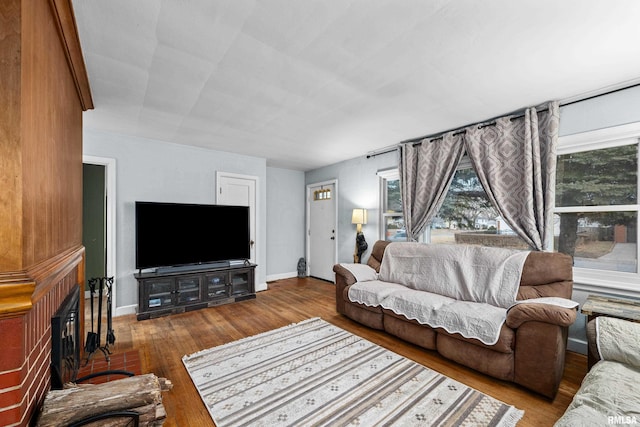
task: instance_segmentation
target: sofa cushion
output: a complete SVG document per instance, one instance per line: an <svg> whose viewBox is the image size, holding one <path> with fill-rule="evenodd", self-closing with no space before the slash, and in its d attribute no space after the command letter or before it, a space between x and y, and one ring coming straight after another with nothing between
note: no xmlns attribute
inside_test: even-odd
<svg viewBox="0 0 640 427"><path fill-rule="evenodd" d="M600 359L624 363L640 369L640 324L617 318L600 316L595 319L596 333L596 343Z"/></svg>
<svg viewBox="0 0 640 427"><path fill-rule="evenodd" d="M409 319L402 315L397 314L392 311L387 309L383 309L384 319L384 327L385 331L425 348L432 349L436 349L436 344L437 336L444 335L457 340L503 353L512 353L515 345L515 334L513 330L503 325L500 332L500 338L496 344L489 346L476 339L463 337L459 332L451 334L440 328L432 328L421 324L415 320Z"/></svg>
<svg viewBox="0 0 640 427"><path fill-rule="evenodd" d="M367 262L367 266L368 265L378 272L380 271L381 261L383 258L386 247L391 243L390 241L378 240L374 245L370 256Z"/></svg>
<svg viewBox="0 0 640 427"><path fill-rule="evenodd" d="M566 280L568 281L556 282L548 284L530 285L520 285L516 300L523 300L544 297L554 296L571 299L573 282L570 280Z"/></svg>
<svg viewBox="0 0 640 427"><path fill-rule="evenodd" d="M484 373L503 380L513 381L515 373L514 370L515 353L503 353L494 351L490 348L476 345L469 342L464 342L452 336L438 333L437 338L437 351L443 356L449 359Z"/></svg>
<svg viewBox="0 0 640 427"><path fill-rule="evenodd" d="M572 264L572 258L568 255L556 252L536 252L530 253L523 267L517 299L522 300L543 297L550 297L552 296L570 299L572 295L572 281L573 277Z"/></svg>
<svg viewBox="0 0 640 427"><path fill-rule="evenodd" d="M382 309L379 307L370 307L363 304L353 303L349 303L345 305L345 315L354 320L373 329L384 330Z"/></svg>
<svg viewBox="0 0 640 427"><path fill-rule="evenodd" d="M436 332L440 335L442 335L478 346L482 347L503 353L513 353L515 346L515 334L514 330L505 325L503 325L500 330L499 340L495 344L491 345L484 344L480 340L472 338L466 338L458 333L450 333L440 328L436 329Z"/></svg>
<svg viewBox="0 0 640 427"><path fill-rule="evenodd" d="M414 320L410 320L403 316L396 314L389 310L383 309L383 318L384 330L389 333L400 338L424 348L432 350L436 350L436 332L431 328L421 324Z"/></svg>
<svg viewBox="0 0 640 427"><path fill-rule="evenodd" d="M442 328L451 333L459 333L465 337L477 339L488 345L493 345L499 340L500 330L505 321L506 313L505 309L481 303L462 301L429 292L410 289L392 291L381 301L381 306L405 317L416 320L420 323L436 328Z"/></svg>
<svg viewBox="0 0 640 427"><path fill-rule="evenodd" d="M556 252L548 252L534 251L529 253L523 268L520 281L520 286L532 286L536 287L542 285L566 281L571 281L573 276L572 264L572 258L568 255ZM560 296L566 298L571 298L571 289L570 287L568 295L559 295L555 293L547 295L542 294L529 296L523 299L541 296Z"/></svg>
<svg viewBox="0 0 640 427"><path fill-rule="evenodd" d="M370 280L372 281L358 282L349 287L348 290L347 301L355 302L369 306L380 306L383 300L387 298L392 293L401 290L407 290L405 286L395 283L384 282L377 280Z"/></svg>
<svg viewBox="0 0 640 427"><path fill-rule="evenodd" d="M640 424L640 393L638 393L638 384L640 384L640 370L618 362L608 361L599 361L590 371L583 380L582 384L562 418L556 422L555 427L576 426L604 426L612 424L611 417L622 417L620 424ZM635 416L635 422L632 421Z"/></svg>

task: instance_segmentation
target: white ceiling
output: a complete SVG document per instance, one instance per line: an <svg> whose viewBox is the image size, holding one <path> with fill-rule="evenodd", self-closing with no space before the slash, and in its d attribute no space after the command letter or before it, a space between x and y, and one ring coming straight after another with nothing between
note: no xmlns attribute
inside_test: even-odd
<svg viewBox="0 0 640 427"><path fill-rule="evenodd" d="M266 158L268 166L308 170L366 154L410 138L459 127L554 99L561 100L637 81L640 77L640 1L632 0L250 0L75 0L73 4L96 109L84 114L85 127Z"/></svg>

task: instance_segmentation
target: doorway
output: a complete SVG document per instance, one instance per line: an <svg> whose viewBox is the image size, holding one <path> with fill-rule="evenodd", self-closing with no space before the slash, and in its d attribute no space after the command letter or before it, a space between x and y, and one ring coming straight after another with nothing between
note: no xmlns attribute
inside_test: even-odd
<svg viewBox="0 0 640 427"><path fill-rule="evenodd" d="M255 264L257 259L256 230L257 207L256 192L258 182L258 176L245 175L222 172L217 171L216 174L216 203L222 205L249 206L250 234L250 261ZM256 291L267 289L259 289L260 285L256 282Z"/></svg>
<svg viewBox="0 0 640 427"><path fill-rule="evenodd" d="M85 248L85 298L89 297L87 282L91 277L114 277L114 282L112 288L112 310L114 315L118 315L116 309L117 305L116 301L117 287L115 246L116 242L115 217L116 190L115 179L116 163L115 159L90 156L83 156L83 244Z"/></svg>
<svg viewBox="0 0 640 427"><path fill-rule="evenodd" d="M82 241L85 248L85 294L88 290L88 279L95 277L105 277L107 272L107 254L106 235L107 231L106 216L106 169L104 165L90 164L83 164L83 228Z"/></svg>
<svg viewBox="0 0 640 427"><path fill-rule="evenodd" d="M333 271L333 266L337 261L337 182L336 180L307 185L307 268L310 276L333 282L334 278Z"/></svg>

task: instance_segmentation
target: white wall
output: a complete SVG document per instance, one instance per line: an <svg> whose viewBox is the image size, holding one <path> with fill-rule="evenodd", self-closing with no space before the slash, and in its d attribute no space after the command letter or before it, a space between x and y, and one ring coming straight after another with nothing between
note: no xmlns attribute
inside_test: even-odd
<svg viewBox="0 0 640 427"><path fill-rule="evenodd" d="M297 276L297 263L299 258L304 257L305 213L305 195L304 172L278 168L266 167L267 183L267 281Z"/></svg>
<svg viewBox="0 0 640 427"><path fill-rule="evenodd" d="M326 167L307 172L304 179L307 184L338 178L339 186L339 229L338 242L339 252L338 257L340 262L351 262L355 235L355 226L350 223L351 210L355 207L365 207L370 209L369 222L363 229L370 247L379 237L378 209L379 183L375 172L397 166L398 158L396 152L369 159L363 156ZM640 86L561 107L560 136L640 121ZM586 353L586 317L578 313L578 319L570 330L569 348L574 351ZM580 284L576 282L573 299L582 304L589 293L580 289Z"/></svg>
<svg viewBox="0 0 640 427"><path fill-rule="evenodd" d="M362 230L369 245L369 249L363 255L364 259L368 258L374 242L380 238L379 233L379 179L376 175L377 171L397 167L398 161L398 153L394 152L381 155L367 159L364 155L360 157L308 172L305 175L305 181L307 185L334 179L338 180L338 231L337 235L338 249L338 262L353 262L353 256L356 233L356 226L351 223L352 208L366 208L368 212L368 223L362 226Z"/></svg>
<svg viewBox="0 0 640 427"><path fill-rule="evenodd" d="M116 315L135 312L138 300L137 283L133 276L135 272L135 201L152 201L190 203L215 203L215 171L220 171L258 176L259 180L257 199L258 227L256 284L266 286L267 264L267 209L266 200L267 176L266 159L210 150L136 137L93 131L84 131L84 154L116 159L116 187L117 191L116 218Z"/></svg>

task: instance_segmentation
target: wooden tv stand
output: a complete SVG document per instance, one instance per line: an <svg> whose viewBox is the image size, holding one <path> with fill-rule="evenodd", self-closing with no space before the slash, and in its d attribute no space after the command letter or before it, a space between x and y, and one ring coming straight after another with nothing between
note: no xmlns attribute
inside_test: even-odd
<svg viewBox="0 0 640 427"><path fill-rule="evenodd" d="M255 298L255 270L256 264L234 265L204 267L196 266L192 269L186 269L182 268L176 271L147 272L133 274L138 283L139 297L137 319L142 320L214 306Z"/></svg>

